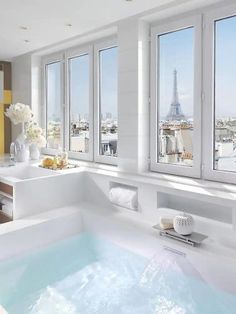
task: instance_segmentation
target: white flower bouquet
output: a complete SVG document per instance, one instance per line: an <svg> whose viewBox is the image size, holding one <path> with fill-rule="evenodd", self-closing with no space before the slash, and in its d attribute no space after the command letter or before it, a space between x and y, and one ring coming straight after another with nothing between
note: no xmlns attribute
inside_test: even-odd
<svg viewBox="0 0 236 314"><path fill-rule="evenodd" d="M29 123L26 129L26 140L28 144L35 144L39 147L43 147L46 146L46 140L43 134L43 131L41 127L40 128L36 122L32 122L30 123Z"/></svg>
<svg viewBox="0 0 236 314"><path fill-rule="evenodd" d="M5 115L16 125L22 123L26 123L30 121L32 119L33 115L33 114L29 106L21 103L17 103L15 104L11 104L7 110L6 109Z"/></svg>

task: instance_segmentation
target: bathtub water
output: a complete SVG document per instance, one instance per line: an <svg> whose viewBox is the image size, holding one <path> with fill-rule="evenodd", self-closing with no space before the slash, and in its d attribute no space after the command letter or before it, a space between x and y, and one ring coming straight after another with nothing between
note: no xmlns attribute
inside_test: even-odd
<svg viewBox="0 0 236 314"><path fill-rule="evenodd" d="M162 255L158 254L150 260L115 245L101 238L88 233L84 233L27 255L6 261L0 263L0 304L11 314L124 314L231 314L236 313L236 296L217 289L207 284L186 257L163 250Z"/></svg>

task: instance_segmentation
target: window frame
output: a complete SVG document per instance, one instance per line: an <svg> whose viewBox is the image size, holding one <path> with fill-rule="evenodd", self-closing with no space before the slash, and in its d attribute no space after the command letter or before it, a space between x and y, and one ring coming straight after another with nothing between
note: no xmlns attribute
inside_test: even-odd
<svg viewBox="0 0 236 314"><path fill-rule="evenodd" d="M41 112L41 118L42 116L41 122L43 129L44 127L46 139L47 139L47 76L46 67L51 64L58 62L60 62L60 72L61 78L60 82L61 88L61 93L60 110L62 119L61 126L61 148L64 149L65 145L65 98L64 75L64 56L62 52L58 52L58 53L51 54L47 56L45 56L41 59L42 73L42 87L43 85L42 94L43 104ZM55 149L47 147L44 148L40 151L44 154L55 155L59 153L60 149Z"/></svg>
<svg viewBox="0 0 236 314"><path fill-rule="evenodd" d="M214 153L215 141L214 137L215 129L214 131L215 123L215 67L215 21L228 18L236 15L236 4L232 4L227 6L222 7L211 10L204 15L204 68L203 79L204 93L205 97L203 111L203 119L204 135L205 135L203 143L203 161L204 165L203 170L203 177L204 179L236 184L236 172L232 172L221 170L214 170ZM209 154L209 149L210 151L210 157Z"/></svg>
<svg viewBox="0 0 236 314"><path fill-rule="evenodd" d="M118 157L112 157L99 155L99 108L100 104L99 99L99 51L105 49L114 47L118 47L117 42L117 37L113 35L108 37L74 47L70 47L62 51L41 57L42 77L42 96L41 123L42 127L47 131L47 88L46 65L60 61L61 63L61 100L62 130L62 140L61 146L62 150L67 150L69 158L107 164L116 165ZM90 67L89 72L89 78L90 82L89 95L90 99L89 110L90 126L89 153L69 152L70 130L70 103L69 60L74 57L77 57L88 53L89 57L89 63ZM47 147L42 149L42 154L49 155L57 155L61 151L58 149L52 149ZM118 96L118 85L117 87L117 98Z"/></svg>
<svg viewBox="0 0 236 314"><path fill-rule="evenodd" d="M100 66L99 51L111 48L116 47L118 48L117 41L115 38L111 38L113 39L108 39L101 41L94 45L94 161L100 163L115 165L117 165L117 160L118 156L116 157L100 155L99 151L100 149ZM118 97L118 85L117 87L117 99ZM118 125L118 131L117 135L118 137L119 129L119 123Z"/></svg>
<svg viewBox="0 0 236 314"><path fill-rule="evenodd" d="M175 19L153 27L151 29L151 82L150 86L151 92L151 103L150 110L151 114L150 121L150 170L169 174L186 176L200 178L201 174L201 127L202 85L202 69L200 65L202 64L202 16L199 14L191 16ZM159 36L180 30L185 29L190 27L194 27L194 77L193 88L194 94L193 98L194 102L193 115L194 120L193 141L193 166L191 167L163 163L159 163L157 159L159 146L159 130L158 126L159 116L158 118L159 110L159 82L158 84L159 76L159 43L157 39Z"/></svg>
<svg viewBox="0 0 236 314"><path fill-rule="evenodd" d="M82 46L73 48L67 50L65 54L65 65L66 87L66 120L65 137L66 139L65 148L68 153L69 158L82 160L93 161L93 137L94 139L93 132L94 128L93 109L93 51L93 46L91 45ZM74 152L70 151L70 106L71 108L70 99L70 68L69 63L71 59L82 56L87 54L89 57L89 152L87 153Z"/></svg>

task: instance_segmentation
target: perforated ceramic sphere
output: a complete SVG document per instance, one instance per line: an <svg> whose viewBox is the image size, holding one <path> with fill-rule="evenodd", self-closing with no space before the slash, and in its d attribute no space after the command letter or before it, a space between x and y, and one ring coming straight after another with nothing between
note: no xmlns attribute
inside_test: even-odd
<svg viewBox="0 0 236 314"><path fill-rule="evenodd" d="M189 235L193 232L194 228L194 221L192 216L187 214L182 214L184 215L179 215L175 216L173 224L174 225L174 229L178 234L185 235Z"/></svg>

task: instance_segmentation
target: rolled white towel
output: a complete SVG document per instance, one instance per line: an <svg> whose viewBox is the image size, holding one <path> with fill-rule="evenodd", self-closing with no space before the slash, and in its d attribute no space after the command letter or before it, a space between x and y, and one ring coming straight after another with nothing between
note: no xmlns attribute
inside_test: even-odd
<svg viewBox="0 0 236 314"><path fill-rule="evenodd" d="M13 210L13 202L12 200L7 198L8 197L5 197L1 199L2 208L2 212L3 212L8 215L11 216L12 216Z"/></svg>
<svg viewBox="0 0 236 314"><path fill-rule="evenodd" d="M128 188L120 186L116 186L118 187L112 187L109 192L109 198L112 203L117 205L123 207L134 210L137 210L138 208L138 204L137 191L136 189Z"/></svg>
<svg viewBox="0 0 236 314"><path fill-rule="evenodd" d="M173 218L171 217L162 217L161 215L160 219L160 223L159 221L160 226L163 230L172 229L173 227Z"/></svg>

